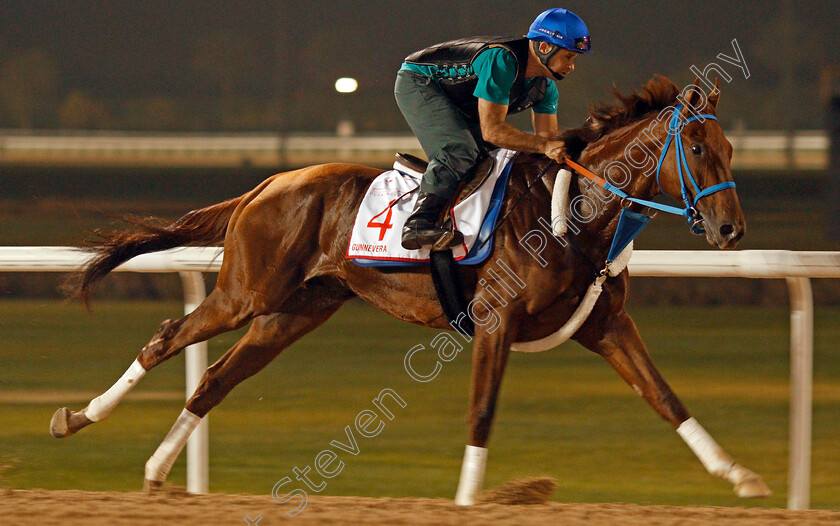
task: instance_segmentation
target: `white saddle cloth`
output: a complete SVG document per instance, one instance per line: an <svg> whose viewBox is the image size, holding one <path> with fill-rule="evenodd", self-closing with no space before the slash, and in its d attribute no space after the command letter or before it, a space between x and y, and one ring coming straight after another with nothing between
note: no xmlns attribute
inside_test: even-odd
<svg viewBox="0 0 840 526"><path fill-rule="evenodd" d="M355 221L346 257L388 261L423 262L429 260L429 250L425 248L418 250L406 250L401 245L401 231L416 202L418 192L414 191L420 183L420 174L406 169L395 163L395 169L379 175L370 186L362 202ZM464 233L464 244L453 248L454 260L464 259L477 240L482 221L487 211L496 182L516 152L500 148L489 154L496 159L492 172L474 193L454 207L453 217L456 229Z"/></svg>

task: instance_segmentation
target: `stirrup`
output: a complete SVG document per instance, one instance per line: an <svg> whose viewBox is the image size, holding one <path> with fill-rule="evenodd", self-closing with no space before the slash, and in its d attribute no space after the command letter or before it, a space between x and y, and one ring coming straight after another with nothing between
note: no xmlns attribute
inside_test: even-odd
<svg viewBox="0 0 840 526"><path fill-rule="evenodd" d="M464 242L464 236L460 231L449 229L445 229L438 232L427 233L423 236L413 235L412 243L407 246L404 243L404 238L402 243L403 248L410 250L420 250L426 247L433 251L438 251L456 247ZM431 238L436 234L437 238ZM419 240L418 237L421 237L423 241Z"/></svg>
<svg viewBox="0 0 840 526"><path fill-rule="evenodd" d="M454 230L448 230L440 236L436 242L432 244L431 249L433 251L440 251L449 249L457 246L463 243L464 237L460 231Z"/></svg>

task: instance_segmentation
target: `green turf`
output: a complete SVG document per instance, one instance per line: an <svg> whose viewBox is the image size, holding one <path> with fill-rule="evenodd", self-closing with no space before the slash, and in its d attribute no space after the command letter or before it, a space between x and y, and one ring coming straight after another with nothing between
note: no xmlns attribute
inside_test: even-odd
<svg viewBox="0 0 840 526"><path fill-rule="evenodd" d="M633 313L660 370L699 421L742 463L762 475L776 494L770 500L746 501L735 497L728 483L709 476L679 438L602 360L574 344L536 355L513 354L503 388L491 442L486 487L517 477L548 475L558 479L557 500L579 502L623 501L637 503L785 507L788 427L788 320L785 308L744 308L635 308ZM469 382L469 351L445 365L437 379L421 385L403 370L403 355L416 344L428 345L435 332L400 323L360 304L352 302L315 333L306 336L260 374L240 385L211 415L211 491L267 494L278 480L307 465L334 439L344 440L344 430L384 387L394 389L407 403L374 439L357 436L360 455L339 454L346 467L340 475L327 481L326 495L453 497L466 437L465 417ZM6 300L0 306L0 391L104 390L122 373L162 319L180 314L177 303L119 302L97 304L91 317L78 306L59 302ZM60 403L0 403L0 467L0 485L21 488L139 490L144 465L182 408L181 400L145 401L127 399L107 421L93 426L66 440L49 437L48 419ZM816 321L812 507L840 508L840 457L835 438L840 435L840 386L836 377L840 364L835 343L840 337L839 310L820 309ZM184 362L179 356L147 375L136 390L141 393L182 391ZM211 341L211 359L217 358L237 337L232 333ZM183 454L169 478L174 484L185 484ZM432 369L431 352L417 353L414 367Z"/></svg>

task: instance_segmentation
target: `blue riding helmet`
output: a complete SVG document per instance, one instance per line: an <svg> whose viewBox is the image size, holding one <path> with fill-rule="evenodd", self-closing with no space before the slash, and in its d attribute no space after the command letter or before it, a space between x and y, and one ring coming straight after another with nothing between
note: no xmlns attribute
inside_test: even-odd
<svg viewBox="0 0 840 526"><path fill-rule="evenodd" d="M532 40L547 42L566 49L580 53L590 53L590 39L588 30L582 19L570 11L562 8L553 8L545 11L538 15L530 27L526 37Z"/></svg>

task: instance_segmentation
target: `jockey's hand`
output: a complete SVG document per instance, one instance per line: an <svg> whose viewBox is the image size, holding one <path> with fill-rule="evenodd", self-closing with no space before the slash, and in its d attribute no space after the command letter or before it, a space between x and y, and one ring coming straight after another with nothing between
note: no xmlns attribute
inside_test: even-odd
<svg viewBox="0 0 840 526"><path fill-rule="evenodd" d="M555 161L559 163L563 162L567 156L565 148L565 143L562 141L553 140L549 140L546 144L544 152L546 156Z"/></svg>

